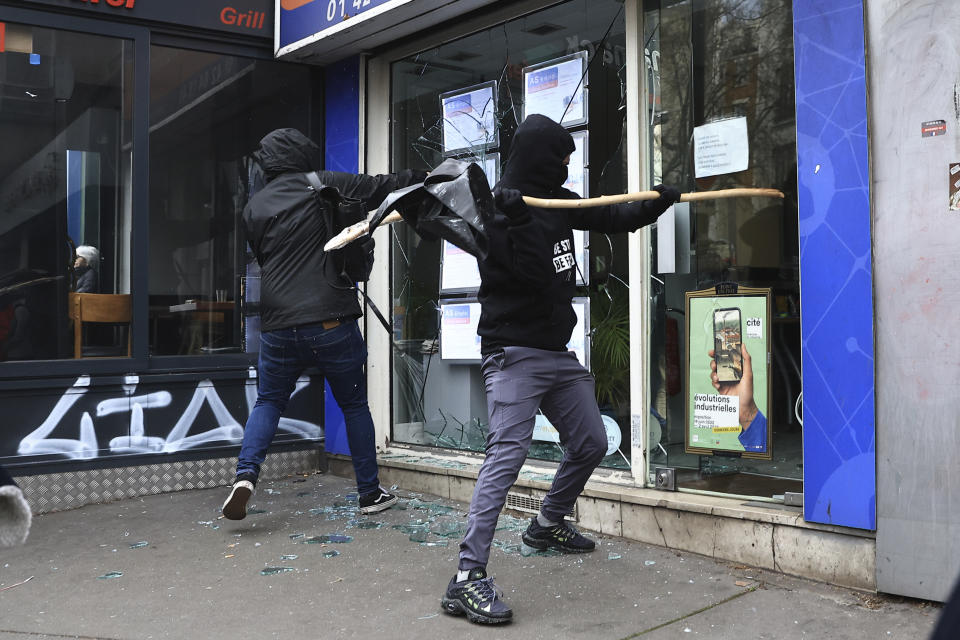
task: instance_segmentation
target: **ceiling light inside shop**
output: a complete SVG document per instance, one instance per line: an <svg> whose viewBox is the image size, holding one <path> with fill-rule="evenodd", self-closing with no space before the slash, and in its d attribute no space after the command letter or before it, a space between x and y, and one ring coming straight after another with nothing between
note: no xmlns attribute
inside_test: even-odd
<svg viewBox="0 0 960 640"><path fill-rule="evenodd" d="M4 51L11 52L30 54L34 54L33 43L33 32L31 27L7 23L5 28L4 47Z"/></svg>

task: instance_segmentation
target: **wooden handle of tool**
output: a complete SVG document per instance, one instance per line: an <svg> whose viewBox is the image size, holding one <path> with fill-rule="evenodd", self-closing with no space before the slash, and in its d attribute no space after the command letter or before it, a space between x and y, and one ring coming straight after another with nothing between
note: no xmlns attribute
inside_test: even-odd
<svg viewBox="0 0 960 640"><path fill-rule="evenodd" d="M329 251L339 249L369 233L369 221L362 221L345 228L339 233L328 241L324 246L324 251ZM401 215L397 212L392 212L383 219L380 224L390 224L402 220Z"/></svg>
<svg viewBox="0 0 960 640"><path fill-rule="evenodd" d="M542 208L586 208L644 200L653 200L661 197L659 192L651 190L617 195L612 195L583 199L545 199L528 196L523 196L523 200L527 205ZM761 188L735 188L722 190L685 193L681 195L680 202L700 201L744 197L765 197L784 198L784 194L780 190Z"/></svg>
<svg viewBox="0 0 960 640"><path fill-rule="evenodd" d="M660 193L653 190L616 195L611 195L585 199L545 199L528 196L522 196L527 205L542 208L585 208L644 200L653 200L660 197ZM763 197L784 198L784 194L779 190L762 188L735 188L733 189L687 193L681 194L680 202L700 201L744 197ZM362 221L344 229L324 245L324 251L339 249L369 233L369 222ZM393 223L403 219L398 212L392 212L381 221L380 225Z"/></svg>

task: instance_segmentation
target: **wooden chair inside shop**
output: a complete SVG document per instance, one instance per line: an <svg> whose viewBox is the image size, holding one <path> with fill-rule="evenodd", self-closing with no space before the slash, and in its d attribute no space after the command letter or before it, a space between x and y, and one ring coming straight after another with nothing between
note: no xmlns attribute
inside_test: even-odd
<svg viewBox="0 0 960 640"><path fill-rule="evenodd" d="M128 294L98 294L69 292L69 316L73 322L74 338L74 358L97 357L122 357L131 355L131 340L132 296ZM99 344L91 345L84 345L84 323L100 323L118 326L126 325L122 328L127 340L104 345ZM119 333L114 331L114 337Z"/></svg>

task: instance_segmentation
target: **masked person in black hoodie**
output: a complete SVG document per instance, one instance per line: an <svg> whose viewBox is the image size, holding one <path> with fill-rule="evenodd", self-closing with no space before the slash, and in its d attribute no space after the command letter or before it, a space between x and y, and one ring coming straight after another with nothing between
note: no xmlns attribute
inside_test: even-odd
<svg viewBox="0 0 960 640"><path fill-rule="evenodd" d="M324 252L323 245L341 229L333 228L340 207L350 206L363 212L376 209L390 192L416 182L423 182L424 172L405 171L395 175L372 176L315 170L323 163L320 148L296 129L278 129L265 136L254 156L267 182L250 200L241 215L246 236L261 269L261 325L257 399L246 424L233 487L222 508L225 518L239 520L246 516L246 504L253 493L263 460L298 379L306 368L315 367L324 377L345 417L346 433L354 468L361 512L372 513L391 507L398 499L379 486L374 426L367 402L365 365L367 350L356 320L362 315L356 289L338 252Z"/></svg>
<svg viewBox="0 0 960 640"><path fill-rule="evenodd" d="M594 378L566 347L577 320L571 302L575 292L577 268L572 229L593 230L606 233L631 232L654 221L681 196L677 190L659 185L655 189L662 195L656 200L591 208L545 209L526 206L521 196L572 199L580 197L563 188L571 152L575 150L573 138L561 125L541 115L528 116L514 135L503 177L493 191L499 212L487 226L489 254L479 262L481 314L477 331L481 338L482 367L490 420L486 451L470 506L467 531L460 545L458 571L449 584L441 603L446 612L466 615L472 622L497 623L510 621L513 611L503 602L486 569L498 516L525 460L532 438L537 410L541 410L559 432L565 453L538 516L534 517L521 539L529 547L572 553L593 551L595 544L564 521L593 471L606 454L607 438L595 396Z"/></svg>

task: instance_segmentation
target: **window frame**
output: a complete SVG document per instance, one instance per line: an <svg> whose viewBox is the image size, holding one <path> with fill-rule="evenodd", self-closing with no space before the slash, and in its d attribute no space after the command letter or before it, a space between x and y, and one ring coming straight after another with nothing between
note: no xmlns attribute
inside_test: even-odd
<svg viewBox="0 0 960 640"><path fill-rule="evenodd" d="M0 362L0 380L88 375L118 374L143 369L147 366L147 293L144 287L148 238L144 237L142 226L147 205L148 164L147 159L147 105L149 70L149 30L145 27L3 6L0 10L0 20L42 28L83 33L132 41L134 50L134 75L132 125L132 141L133 157L130 189L133 212L142 212L131 217L131 269L130 280L133 299L133 316L131 325L132 355L128 358L67 359Z"/></svg>

